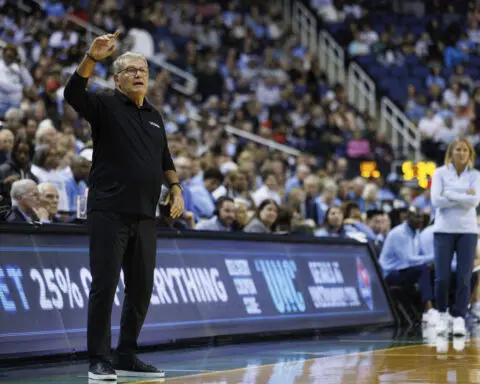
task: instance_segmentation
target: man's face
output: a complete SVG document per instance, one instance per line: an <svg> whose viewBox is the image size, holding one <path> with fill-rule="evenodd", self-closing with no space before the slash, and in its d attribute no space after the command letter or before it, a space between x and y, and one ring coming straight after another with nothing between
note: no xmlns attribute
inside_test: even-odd
<svg viewBox="0 0 480 384"><path fill-rule="evenodd" d="M207 191L211 193L217 189L220 185L220 181L216 179L211 178L209 179L205 179L204 182L205 187L207 190Z"/></svg>
<svg viewBox="0 0 480 384"><path fill-rule="evenodd" d="M0 151L3 151L7 153L10 153L13 147L14 141L14 137L12 132L8 130L1 130L0 133Z"/></svg>
<svg viewBox="0 0 480 384"><path fill-rule="evenodd" d="M57 215L58 210L59 195L57 189L53 185L49 185L43 189L40 195L40 203L48 212L52 216Z"/></svg>
<svg viewBox="0 0 480 384"><path fill-rule="evenodd" d="M133 59L126 61L125 66L114 76L116 85L122 92L128 95L146 95L148 88L148 78L149 72L147 63L142 59Z"/></svg>
<svg viewBox="0 0 480 384"><path fill-rule="evenodd" d="M191 176L192 163L189 160L185 159L179 159L179 161L175 162L175 166L177 173L178 178L179 177L180 181L184 181L189 179Z"/></svg>
<svg viewBox="0 0 480 384"><path fill-rule="evenodd" d="M248 190L248 180L246 174L239 172L236 176L234 184L234 189L241 192Z"/></svg>
<svg viewBox="0 0 480 384"><path fill-rule="evenodd" d="M369 225L372 230L377 234L385 232L384 231L384 224L385 226L383 215L378 214L378 215L373 216L370 220Z"/></svg>
<svg viewBox="0 0 480 384"><path fill-rule="evenodd" d="M45 144L54 145L58 137L58 133L54 127L51 127L47 130L45 130L44 134L42 137L42 142Z"/></svg>
<svg viewBox="0 0 480 384"><path fill-rule="evenodd" d="M408 216L407 217L408 223L412 228L419 229L422 227L423 223L423 215L419 210L415 212L408 212Z"/></svg>
<svg viewBox="0 0 480 384"><path fill-rule="evenodd" d="M12 49L8 49L3 51L3 58L6 64L8 65L12 64L15 60L17 56L16 52Z"/></svg>
<svg viewBox="0 0 480 384"><path fill-rule="evenodd" d="M235 209L235 205L233 202L229 201L224 201L219 211L219 219L222 224L227 227L230 227L233 223L235 219L236 213Z"/></svg>
<svg viewBox="0 0 480 384"><path fill-rule="evenodd" d="M26 210L32 210L36 208L38 208L40 200L39 199L39 193L38 189L36 185L31 185L26 192L20 197L18 199L19 204L21 209Z"/></svg>
<svg viewBox="0 0 480 384"><path fill-rule="evenodd" d="M29 147L27 143L19 143L16 148L16 150L13 154L13 157L14 161L21 165L22 167L26 167L29 161L29 157L30 155L29 151Z"/></svg>
<svg viewBox="0 0 480 384"><path fill-rule="evenodd" d="M86 159L81 158L83 159L77 162L72 162L71 166L71 170L75 180L85 180L87 179L90 172L91 166L91 162Z"/></svg>

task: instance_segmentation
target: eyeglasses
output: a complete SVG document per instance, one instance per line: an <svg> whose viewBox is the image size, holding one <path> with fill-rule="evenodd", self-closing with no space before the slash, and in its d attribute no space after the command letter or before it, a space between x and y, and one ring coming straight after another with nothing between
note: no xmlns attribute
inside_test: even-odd
<svg viewBox="0 0 480 384"><path fill-rule="evenodd" d="M130 76L132 76L134 77L139 73L143 76L147 74L148 74L148 68L144 68L128 67L119 71L117 74L124 72Z"/></svg>

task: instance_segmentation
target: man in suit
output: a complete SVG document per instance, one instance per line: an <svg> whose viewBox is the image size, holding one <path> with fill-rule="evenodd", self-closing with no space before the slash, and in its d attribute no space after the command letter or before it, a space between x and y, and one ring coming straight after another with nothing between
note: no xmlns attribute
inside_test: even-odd
<svg viewBox="0 0 480 384"><path fill-rule="evenodd" d="M6 222L15 222L32 223L40 220L35 210L39 207L39 193L37 185L35 182L29 179L24 179L13 182L11 190L12 209L6 218Z"/></svg>

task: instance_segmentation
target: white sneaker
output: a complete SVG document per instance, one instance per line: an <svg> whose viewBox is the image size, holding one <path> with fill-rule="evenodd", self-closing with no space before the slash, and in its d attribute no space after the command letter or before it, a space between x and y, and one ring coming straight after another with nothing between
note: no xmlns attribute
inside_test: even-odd
<svg viewBox="0 0 480 384"><path fill-rule="evenodd" d="M438 320L436 324L436 331L437 335L448 335L450 329L449 314L447 313L439 313Z"/></svg>
<svg viewBox="0 0 480 384"><path fill-rule="evenodd" d="M467 332L466 330L465 319L461 317L455 317L453 323L453 332L454 336L465 336Z"/></svg>
<svg viewBox="0 0 480 384"><path fill-rule="evenodd" d="M439 319L439 313L436 309L432 308L427 311L428 312L423 313L422 318L422 322L427 324L429 326L435 326L437 323Z"/></svg>

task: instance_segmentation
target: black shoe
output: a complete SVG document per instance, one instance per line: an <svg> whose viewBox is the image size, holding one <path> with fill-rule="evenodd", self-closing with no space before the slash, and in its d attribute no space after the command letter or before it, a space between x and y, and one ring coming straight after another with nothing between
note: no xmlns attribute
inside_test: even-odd
<svg viewBox="0 0 480 384"><path fill-rule="evenodd" d="M119 377L133 377L156 378L165 378L165 372L160 370L153 366L146 364L137 358L135 357L126 361L123 359L115 359L114 368L116 372Z"/></svg>
<svg viewBox="0 0 480 384"><path fill-rule="evenodd" d="M88 375L88 378L93 380L110 381L117 381L117 375L111 364L107 362L96 362L90 364Z"/></svg>

